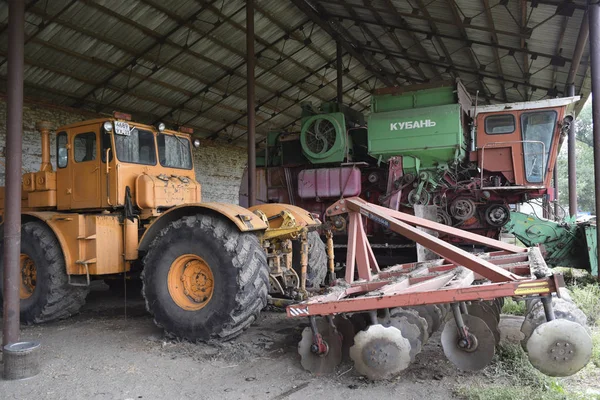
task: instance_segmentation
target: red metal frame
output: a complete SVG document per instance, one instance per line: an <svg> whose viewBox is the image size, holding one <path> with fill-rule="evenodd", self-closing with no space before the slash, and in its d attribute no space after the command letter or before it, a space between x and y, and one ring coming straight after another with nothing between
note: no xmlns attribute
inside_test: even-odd
<svg viewBox="0 0 600 400"><path fill-rule="evenodd" d="M537 279L533 270L545 271L545 264L539 248L523 248L372 204L356 197L338 201L327 210L327 216L347 214L349 218L345 284L333 286L327 294L313 297L302 303L289 306L287 310L288 317L301 317L373 310L384 308L469 301L489 300L500 297L548 294L558 292L558 288L564 285L559 274ZM363 227L363 216L434 251L442 258L438 260L397 265L381 270L377 264ZM470 241L500 250L476 255L465 251L417 228L426 228L448 235L460 235Z"/></svg>

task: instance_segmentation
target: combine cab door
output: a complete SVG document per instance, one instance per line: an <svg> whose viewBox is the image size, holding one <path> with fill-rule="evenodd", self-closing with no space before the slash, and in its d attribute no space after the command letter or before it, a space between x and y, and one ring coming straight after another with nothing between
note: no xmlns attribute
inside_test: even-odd
<svg viewBox="0 0 600 400"><path fill-rule="evenodd" d="M101 195L100 184L101 170L99 146L97 126L82 126L74 129L70 131L71 146L70 157L71 168L72 196L71 205L73 209L96 208L101 207Z"/></svg>

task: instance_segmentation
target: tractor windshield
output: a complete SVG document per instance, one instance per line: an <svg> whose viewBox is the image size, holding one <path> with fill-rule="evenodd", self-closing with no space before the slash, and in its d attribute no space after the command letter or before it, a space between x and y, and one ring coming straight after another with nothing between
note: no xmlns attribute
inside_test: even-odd
<svg viewBox="0 0 600 400"><path fill-rule="evenodd" d="M524 157L526 178L528 182L537 183L543 182L546 173L553 136L556 126L557 113L554 111L540 111L536 112L525 113L521 115L521 125L524 153Z"/></svg>
<svg viewBox="0 0 600 400"><path fill-rule="evenodd" d="M190 143L187 139L173 135L165 134L159 134L157 138L159 159L161 165L165 167L184 169L192 169L192 163Z"/></svg>
<svg viewBox="0 0 600 400"><path fill-rule="evenodd" d="M116 130L114 137L117 158L122 162L149 165L156 165L156 151L154 138L154 134L149 131L137 128L133 128L126 134L120 134Z"/></svg>

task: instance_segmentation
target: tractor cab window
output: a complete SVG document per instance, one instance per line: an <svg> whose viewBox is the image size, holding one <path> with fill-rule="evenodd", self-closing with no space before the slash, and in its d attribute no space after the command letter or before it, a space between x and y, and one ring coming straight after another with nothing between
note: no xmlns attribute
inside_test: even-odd
<svg viewBox="0 0 600 400"><path fill-rule="evenodd" d="M74 139L74 158L75 162L81 162L92 161L96 159L96 134L92 132L77 134Z"/></svg>
<svg viewBox="0 0 600 400"><path fill-rule="evenodd" d="M526 178L528 182L537 183L543 182L546 173L553 136L556 126L557 113L554 111L541 111L535 112L525 113L521 115L521 126L523 143Z"/></svg>
<svg viewBox="0 0 600 400"><path fill-rule="evenodd" d="M115 141L116 153L118 160L122 162L149 165L156 165L156 154L154 136L153 132L137 128L133 128L125 134L115 130L114 141Z"/></svg>
<svg viewBox="0 0 600 400"><path fill-rule="evenodd" d="M68 163L68 151L67 147L68 141L67 132L61 132L57 134L56 146L57 144L57 168L65 168Z"/></svg>
<svg viewBox="0 0 600 400"><path fill-rule="evenodd" d="M161 165L165 167L184 169L191 169L192 167L191 149L189 140L173 135L163 134L159 134L157 138L159 159Z"/></svg>

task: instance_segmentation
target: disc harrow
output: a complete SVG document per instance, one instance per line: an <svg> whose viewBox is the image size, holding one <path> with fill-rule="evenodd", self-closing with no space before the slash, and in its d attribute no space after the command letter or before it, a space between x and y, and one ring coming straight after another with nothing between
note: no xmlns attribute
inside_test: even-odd
<svg viewBox="0 0 600 400"><path fill-rule="evenodd" d="M303 367L314 374L333 372L344 356L349 356L358 372L373 380L389 379L405 370L415 359L432 334L440 328L443 353L458 368L467 371L480 370L490 363L500 338L498 327L504 297L526 299L529 311L522 328L526 338L523 344L533 366L549 376L569 376L584 367L590 359L592 346L583 315L566 297L562 275L553 273L546 265L540 247L523 248L375 205L358 198L341 199L327 210L326 217L348 216L348 241L345 278L333 281L327 292L287 307L287 316L293 318L308 318L311 326L304 330L299 348ZM437 260L411 263L379 268L363 227L365 218L425 246L441 257ZM420 226L446 236L459 236L494 250L478 254L469 253L419 229Z"/></svg>

